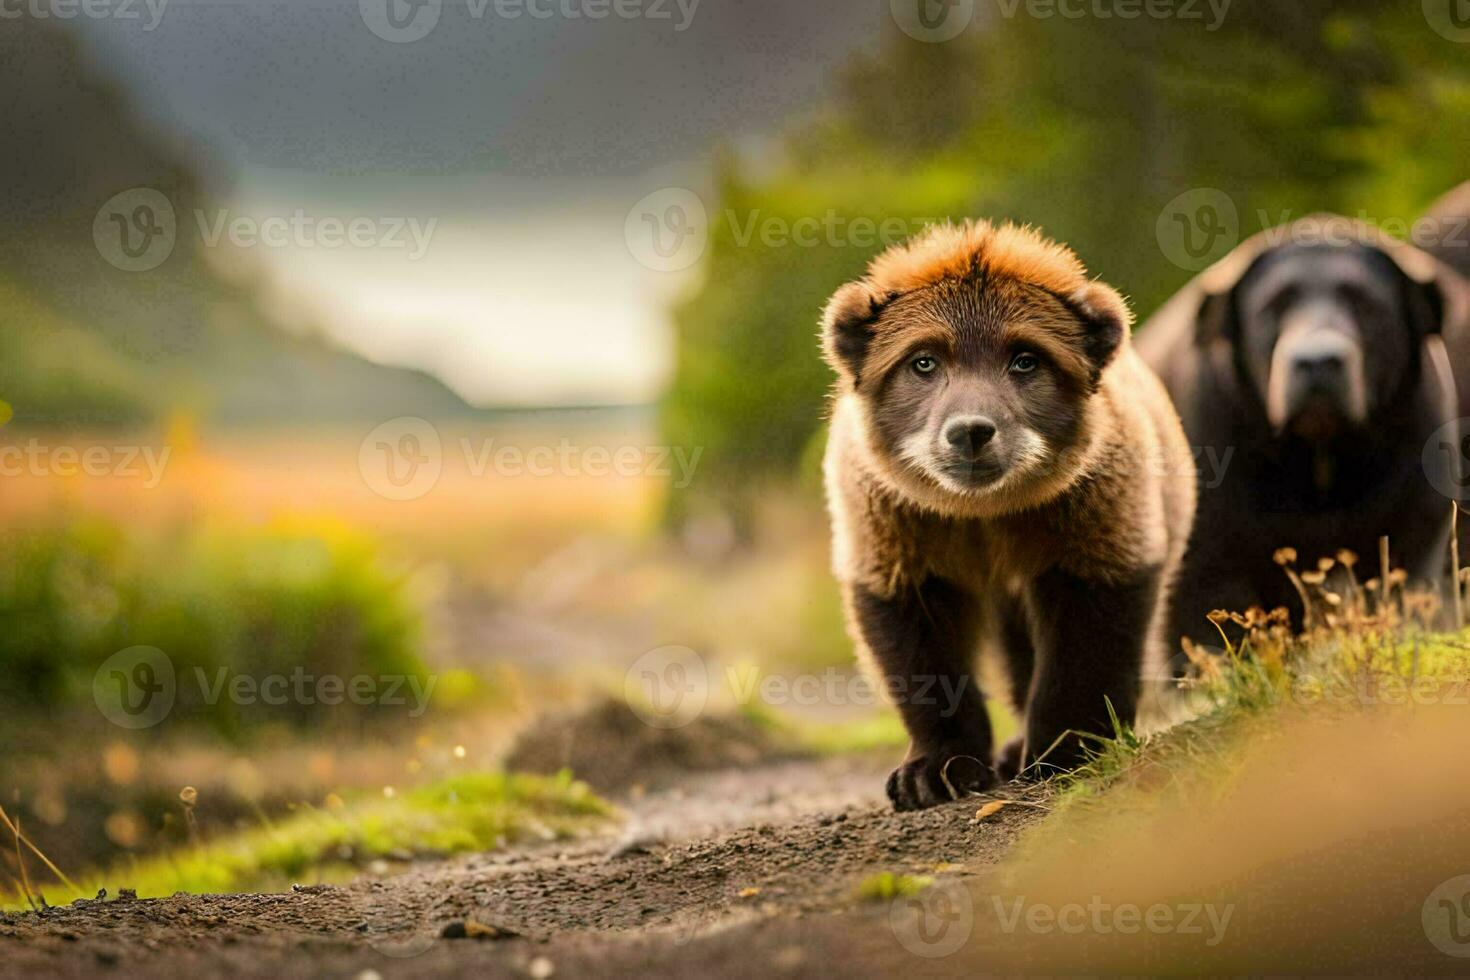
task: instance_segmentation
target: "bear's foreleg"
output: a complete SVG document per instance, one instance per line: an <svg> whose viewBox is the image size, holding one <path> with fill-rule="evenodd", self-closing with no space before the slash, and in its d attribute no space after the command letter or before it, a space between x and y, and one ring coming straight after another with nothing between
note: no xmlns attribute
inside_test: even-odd
<svg viewBox="0 0 1470 980"><path fill-rule="evenodd" d="M1135 720L1144 658L1160 588L1160 572L1156 568L1140 570L1125 579L1112 581L1082 578L1055 567L1039 576L1030 586L1026 603L1037 655L1027 703L1022 774L1039 778L1075 768L1087 759L1087 746L1098 747L1087 735L1113 737L1114 729L1108 710L1109 702L1120 723L1131 726Z"/></svg>
<svg viewBox="0 0 1470 980"><path fill-rule="evenodd" d="M888 778L887 792L897 810L920 809L991 787L997 779L990 767L992 740L991 726L973 670L979 623L979 603L972 595L943 580L932 578L889 599L858 585L851 586L850 603L860 634L881 673L881 681L900 712L911 741L908 757Z"/></svg>

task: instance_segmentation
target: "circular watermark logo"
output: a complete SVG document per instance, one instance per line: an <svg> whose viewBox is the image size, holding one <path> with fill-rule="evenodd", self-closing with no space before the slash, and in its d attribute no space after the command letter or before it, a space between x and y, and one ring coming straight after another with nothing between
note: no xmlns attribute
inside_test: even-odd
<svg viewBox="0 0 1470 980"><path fill-rule="evenodd" d="M394 501L406 501L421 498L432 490L441 476L443 464L442 443L437 429L427 420L416 417L398 417L375 427L362 442L359 453L359 469L366 484L378 495Z"/></svg>
<svg viewBox="0 0 1470 980"><path fill-rule="evenodd" d="M421 40L435 29L442 13L443 0L359 0L359 11L364 23L373 34L383 40L394 43L408 43Z"/></svg>
<svg viewBox="0 0 1470 980"><path fill-rule="evenodd" d="M1162 209L1156 224L1156 238L1162 252L1170 262L1188 271L1202 271L1227 254L1239 241L1239 215L1235 203L1224 191L1213 188L1195 188L1174 198Z"/></svg>
<svg viewBox="0 0 1470 980"><path fill-rule="evenodd" d="M684 726L695 720L704 711L709 695L709 674L704 660L694 650L681 646L664 646L649 651L638 658L627 670L624 681L625 700L642 721L655 728L670 729Z"/></svg>
<svg viewBox="0 0 1470 980"><path fill-rule="evenodd" d="M954 39L964 32L973 20L976 7L975 0L890 0L889 4L891 16L900 29L911 38L925 43L942 43Z"/></svg>
<svg viewBox="0 0 1470 980"><path fill-rule="evenodd" d="M1459 43L1470 43L1470 0L1423 0L1422 5L1424 15L1430 27L1437 33L1448 40Z"/></svg>
<svg viewBox="0 0 1470 980"><path fill-rule="evenodd" d="M704 254L709 239L709 222L706 208L699 196L687 188L670 187L653 192L640 199L630 210L625 220L625 240L631 254L641 265L658 272L682 271L696 264Z"/></svg>
<svg viewBox="0 0 1470 980"><path fill-rule="evenodd" d="M1426 898L1421 910L1421 918L1426 937L1439 950L1449 956L1460 958L1470 958L1470 874L1453 877L1441 883Z"/></svg>
<svg viewBox="0 0 1470 980"><path fill-rule="evenodd" d="M144 729L156 725L165 719L171 711L176 697L176 675L171 659L159 649L151 646L136 646L119 651L103 662L94 675L93 682L94 702L101 713L112 723L126 729Z"/></svg>
<svg viewBox="0 0 1470 980"><path fill-rule="evenodd" d="M974 927L973 900L967 887L958 879L948 878L939 880L915 895L896 898L889 907L889 925L901 945L910 952L925 958L937 958L954 954L968 942Z"/></svg>
<svg viewBox="0 0 1470 980"><path fill-rule="evenodd" d="M1423 446L1421 464L1430 483L1439 493L1452 500L1470 503L1470 419L1454 419L1435 430Z"/></svg>
<svg viewBox="0 0 1470 980"><path fill-rule="evenodd" d="M371 949L387 958L406 959L416 957L426 952L438 941L441 932L427 912L416 912L386 900L376 883L370 883L363 892L360 885L346 889L348 900L361 920L354 925Z"/></svg>
<svg viewBox="0 0 1470 980"><path fill-rule="evenodd" d="M139 187L120 192L105 202L95 215L92 229L94 243L100 255L113 266L126 272L145 272L156 268L170 257L177 241L177 219L173 205L165 195L153 188Z"/></svg>

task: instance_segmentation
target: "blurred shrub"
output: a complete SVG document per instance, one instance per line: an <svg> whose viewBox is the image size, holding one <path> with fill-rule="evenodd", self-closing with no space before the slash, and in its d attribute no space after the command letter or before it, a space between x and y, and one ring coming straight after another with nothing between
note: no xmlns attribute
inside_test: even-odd
<svg viewBox="0 0 1470 980"><path fill-rule="evenodd" d="M406 574L386 567L370 539L334 526L278 524L259 530L189 528L150 538L96 519L80 519L51 526L0 531L0 702L13 709L91 708L93 675L104 660L119 650L138 645L157 647L171 659L177 680L177 700L168 721L194 720L236 739L262 721L303 725L356 715L365 719L375 713L346 699L336 708L291 695L285 704L239 703L219 687L219 680L245 674L257 682L269 675L405 677L423 684L427 674L415 651L421 623Z"/></svg>

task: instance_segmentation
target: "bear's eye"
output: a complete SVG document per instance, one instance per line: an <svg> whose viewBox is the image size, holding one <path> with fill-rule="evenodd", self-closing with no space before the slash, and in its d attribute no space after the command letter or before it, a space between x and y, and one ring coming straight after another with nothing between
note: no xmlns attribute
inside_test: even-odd
<svg viewBox="0 0 1470 980"><path fill-rule="evenodd" d="M1017 355L1011 363L1010 370L1015 373L1022 374L1029 373L1035 370L1040 364L1039 358L1035 355L1028 352L1024 352Z"/></svg>
<svg viewBox="0 0 1470 980"><path fill-rule="evenodd" d="M937 359L930 355L925 354L919 356L912 361L912 367L915 372L922 375L928 375L934 372L938 368L938 363Z"/></svg>

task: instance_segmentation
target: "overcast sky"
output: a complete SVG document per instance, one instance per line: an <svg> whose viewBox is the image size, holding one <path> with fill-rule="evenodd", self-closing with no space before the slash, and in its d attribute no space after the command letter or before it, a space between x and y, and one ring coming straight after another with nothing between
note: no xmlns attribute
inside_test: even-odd
<svg viewBox="0 0 1470 980"><path fill-rule="evenodd" d="M637 201L668 186L702 187L708 151L717 139L749 148L817 104L836 65L892 28L886 0L485 0L235 0L132 0L137 20L77 18L100 69L130 87L146 119L230 178L220 183L228 213L184 217L199 235L216 232L221 217L259 223L304 212L288 234L263 245L244 235L224 263L265 267L276 284L273 301L284 319L323 319L338 337L377 359L429 367L471 399L489 403L635 402L657 397L671 363L665 304L689 272L650 270L662 262L629 246L625 226ZM324 218L364 219L362 244L325 247Z"/></svg>

